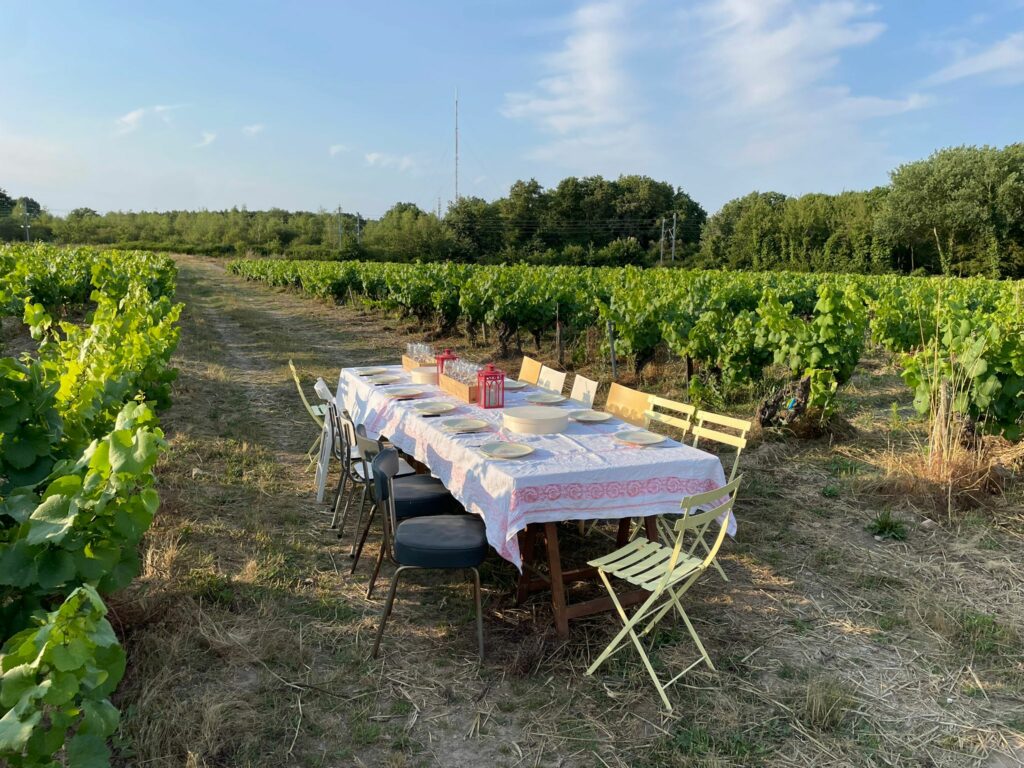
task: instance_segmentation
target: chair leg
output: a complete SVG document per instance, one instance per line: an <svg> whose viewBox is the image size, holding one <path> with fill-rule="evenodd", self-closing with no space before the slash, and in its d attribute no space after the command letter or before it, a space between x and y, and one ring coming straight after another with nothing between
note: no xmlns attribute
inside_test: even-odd
<svg viewBox="0 0 1024 768"><path fill-rule="evenodd" d="M482 610L481 585L479 572L477 568L471 568L474 579L474 594L476 614L478 649L481 662L484 660L484 650L483 631Z"/></svg>
<svg viewBox="0 0 1024 768"><path fill-rule="evenodd" d="M330 528L334 529L338 523L340 502L343 494L347 476L343 469L340 476L335 490L333 506L333 513Z"/></svg>
<svg viewBox="0 0 1024 768"><path fill-rule="evenodd" d="M711 562L713 566L717 571L722 579L728 583L729 580L717 558ZM702 535L700 537L700 543L707 554L710 554L710 550Z"/></svg>
<svg viewBox="0 0 1024 768"><path fill-rule="evenodd" d="M395 572L392 579L388 596L383 611L379 628L375 640L371 655L372 659L377 657L379 649L386 623L391 612L397 588L399 577L401 573L408 566L400 566Z"/></svg>
<svg viewBox="0 0 1024 768"><path fill-rule="evenodd" d="M354 574L355 572L370 529L378 509L378 504L374 503L371 507L367 521L357 545L353 557L353 561L350 574Z"/></svg>
<svg viewBox="0 0 1024 768"><path fill-rule="evenodd" d="M362 525L367 496L367 491L368 485L364 483L360 497L359 504L357 508L357 514L355 526L353 530L352 542L350 548L349 557L354 557L356 545ZM341 533L339 530L339 538L341 538Z"/></svg>
<svg viewBox="0 0 1024 768"><path fill-rule="evenodd" d="M367 600L371 598L385 555L385 544L383 541L376 560L374 568L369 581L366 596Z"/></svg>
<svg viewBox="0 0 1024 768"><path fill-rule="evenodd" d="M705 648L685 611L677 601L676 606L691 636L698 648L704 660L708 665L712 671L717 671Z"/></svg>

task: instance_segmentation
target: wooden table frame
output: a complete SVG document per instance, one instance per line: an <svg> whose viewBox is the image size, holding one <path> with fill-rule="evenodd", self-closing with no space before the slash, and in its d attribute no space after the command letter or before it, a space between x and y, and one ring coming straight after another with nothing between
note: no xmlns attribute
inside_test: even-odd
<svg viewBox="0 0 1024 768"><path fill-rule="evenodd" d="M565 590L566 585L573 582L595 580L597 576L597 569L589 566L563 570L558 539L558 524L554 522L540 524L533 524L518 533L523 569L519 578L516 599L517 604L521 604L530 593L550 588L554 624L559 638L567 638L569 634L569 620L612 610L614 606L610 598L606 596L572 604L567 604ZM535 547L537 536L544 536L549 572L548 578L535 572L532 567L536 561ZM643 601L651 594L645 590L638 589L619 595L619 600L624 608ZM622 518L618 520L617 546L621 546L628 542L632 518ZM643 517L645 533L650 541L658 540L656 516Z"/></svg>

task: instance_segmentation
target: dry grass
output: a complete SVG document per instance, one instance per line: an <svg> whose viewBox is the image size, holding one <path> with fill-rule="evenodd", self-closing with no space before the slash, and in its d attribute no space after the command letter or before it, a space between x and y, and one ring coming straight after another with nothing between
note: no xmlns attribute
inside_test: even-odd
<svg viewBox="0 0 1024 768"><path fill-rule="evenodd" d="M143 578L116 601L115 612L130 655L128 677L120 692L124 765L499 766L919 766L1012 765L1024 717L1024 587L1021 500L1012 486L951 521L927 494L886 486L885 453L907 457L921 428L908 419L908 397L887 361L869 359L844 395L850 437L797 442L768 435L743 457L747 483L738 508L740 534L723 557L729 583L711 577L690 592L691 614L720 671L692 673L672 688L673 714L664 713L637 657L622 652L591 678L582 673L616 629L610 615L577 622L567 643L555 638L543 594L518 607L512 599L513 568L494 557L484 567L486 663L475 662L470 584L463 578L424 574L403 584L379 661L366 659L383 598L364 599L367 565L348 578L347 559L312 496L304 453L314 435L291 389L285 359L333 384L340 366L391 358L416 331L350 307L334 307L236 280L205 259L183 258L181 295L189 303L178 364L183 371L168 418L173 450L161 468L163 510L146 543ZM655 636L653 657L665 672L688 664L694 653L684 629L667 622ZM610 546L600 527L585 538L567 526L562 550L573 562ZM645 373L644 387L679 397L677 364L663 359ZM864 527L885 509L907 526L907 540L877 542ZM453 339L462 350L483 359L490 349ZM901 413L898 430L890 425L892 402ZM591 585L577 585L573 597L595 594ZM607 371L583 368L591 377L608 379ZM597 345L586 336L572 345Z"/></svg>

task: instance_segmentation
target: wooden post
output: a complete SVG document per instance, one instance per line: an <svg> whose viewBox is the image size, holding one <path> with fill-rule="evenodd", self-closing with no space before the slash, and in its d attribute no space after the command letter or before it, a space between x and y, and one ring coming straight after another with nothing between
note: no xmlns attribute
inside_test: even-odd
<svg viewBox="0 0 1024 768"><path fill-rule="evenodd" d="M617 361L615 347L615 340L614 329L611 321L607 320L607 330L609 342L612 380L617 381Z"/></svg>
<svg viewBox="0 0 1024 768"><path fill-rule="evenodd" d="M557 359L560 367L564 368L564 353L561 322L560 321L559 306L556 302L556 339Z"/></svg>

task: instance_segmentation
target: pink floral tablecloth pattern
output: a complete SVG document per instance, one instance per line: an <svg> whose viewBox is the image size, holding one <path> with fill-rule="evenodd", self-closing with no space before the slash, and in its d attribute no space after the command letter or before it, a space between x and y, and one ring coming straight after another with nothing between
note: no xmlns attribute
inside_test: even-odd
<svg viewBox="0 0 1024 768"><path fill-rule="evenodd" d="M374 438L384 434L395 446L427 465L468 511L483 517L490 545L505 559L522 569L517 534L529 524L573 520L613 519L680 513L680 501L686 495L713 490L727 484L722 464L715 455L671 440L646 448L627 446L614 438L614 433L632 427L615 418L594 425L570 421L566 432L550 435L520 435L503 429L500 409L485 409L461 402L434 386L414 385L428 391L421 399L395 400L387 394L392 388L410 385L410 380L400 366L387 367L388 373L401 375L401 380L388 386L374 386L353 369L342 369L335 401ZM527 444L535 451L524 459L496 460L485 457L477 447L497 439ZM475 417L490 422L486 432L454 435L443 427L447 418ZM450 402L459 408L440 417L423 417L414 406L426 400ZM526 404L525 395L539 390L531 387L505 393L505 407ZM584 406L568 402L557 407L573 410ZM728 531L735 535L735 518L730 515Z"/></svg>

